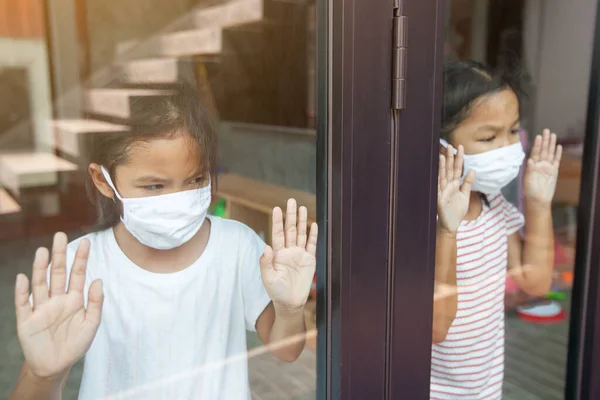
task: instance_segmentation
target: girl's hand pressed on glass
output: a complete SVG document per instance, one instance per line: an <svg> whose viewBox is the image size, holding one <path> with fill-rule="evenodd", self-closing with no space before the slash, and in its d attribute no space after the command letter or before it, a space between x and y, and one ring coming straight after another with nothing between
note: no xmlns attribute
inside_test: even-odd
<svg viewBox="0 0 600 400"><path fill-rule="evenodd" d="M311 224L310 233L307 234L307 210L305 206L298 209L295 199L290 199L287 204L287 210L284 225L282 210L278 207L273 210L272 219L272 246L267 246L260 260L262 280L268 294L276 307L284 307L290 310L295 310L303 308L308 298L314 275L316 263L316 251L318 231L316 222Z"/></svg>

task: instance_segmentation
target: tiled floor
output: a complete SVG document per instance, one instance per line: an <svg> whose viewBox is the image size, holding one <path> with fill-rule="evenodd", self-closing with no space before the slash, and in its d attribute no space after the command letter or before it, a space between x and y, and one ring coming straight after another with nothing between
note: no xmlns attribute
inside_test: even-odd
<svg viewBox="0 0 600 400"><path fill-rule="evenodd" d="M506 344L506 374L504 388L504 400L559 400L563 398L564 374L568 323L544 326L525 323L509 315L507 319ZM0 331L0 399L7 398L14 384L22 362L22 357L16 333L13 303L13 286L14 278L18 272L28 273L34 250L38 246L48 246L50 238L38 238L33 240L8 243L0 243ZM265 351L249 360L250 383L254 400L306 400L315 398L316 375L315 366L316 358L314 353L307 349L296 363L289 364L281 362ZM81 373L81 364L72 369L64 395L65 400L76 399ZM251 335L248 338L249 348L255 348L261 344L256 337Z"/></svg>
<svg viewBox="0 0 600 400"><path fill-rule="evenodd" d="M563 400L568 334L568 321L550 325L537 325L521 321L513 315L508 315L506 331L506 350L505 359L504 400ZM568 307L568 303L563 306Z"/></svg>

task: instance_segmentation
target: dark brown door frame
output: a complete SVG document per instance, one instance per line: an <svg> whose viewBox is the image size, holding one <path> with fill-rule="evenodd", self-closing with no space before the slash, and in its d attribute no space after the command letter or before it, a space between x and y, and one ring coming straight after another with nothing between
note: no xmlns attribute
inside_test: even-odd
<svg viewBox="0 0 600 400"><path fill-rule="evenodd" d="M320 271L318 391L319 399L429 399L431 319L434 272L437 159L442 85L444 0L400 0L401 15L408 17L407 108L399 112L389 112L390 79L391 15L393 0L318 0L320 22L319 69L320 111L328 110L327 118L319 118L320 139L318 148L321 212L319 220L328 222ZM566 399L591 400L600 398L600 366L600 145L600 22L597 22L578 222L578 243L567 371ZM328 23L328 40L323 39L323 26Z"/></svg>
<svg viewBox="0 0 600 400"><path fill-rule="evenodd" d="M596 18L595 37L591 72L586 131L582 169L580 199L578 212L576 256L569 339L569 352L567 366L567 380L565 398L569 400L593 400L600 399L600 227L600 22L600 11Z"/></svg>
<svg viewBox="0 0 600 400"><path fill-rule="evenodd" d="M317 384L316 389L317 399L322 400L331 398L329 392L329 378L330 343L328 331L330 327L330 281L328 264L329 248L329 228L328 224L329 206L328 194L329 182L329 124L329 93L330 49L329 42L330 12L329 8L330 0L316 0L316 80L316 148L317 170L316 184L317 218L319 229L316 277L317 285L317 303L316 312L318 332L317 343Z"/></svg>
<svg viewBox="0 0 600 400"><path fill-rule="evenodd" d="M392 224L390 312L389 373L389 399L429 399L429 392L436 226L437 180L439 137L441 119L444 25L445 2L441 0L400 0L400 15L408 18L408 28L407 32L408 48L406 108L395 113L393 139Z"/></svg>
<svg viewBox="0 0 600 400"><path fill-rule="evenodd" d="M320 310L325 317L320 319L319 351L326 349L326 371L318 370L319 388L326 387L327 399L384 399L386 395L386 344L388 256L389 240L389 206L391 118L390 105L392 26L392 0L329 0L328 18L329 24L329 113L327 153L320 147L319 156L328 158L327 195L328 234L326 238L329 250L326 273L327 284L320 287L321 298L327 295L327 304L320 303ZM319 83L324 84L322 75Z"/></svg>

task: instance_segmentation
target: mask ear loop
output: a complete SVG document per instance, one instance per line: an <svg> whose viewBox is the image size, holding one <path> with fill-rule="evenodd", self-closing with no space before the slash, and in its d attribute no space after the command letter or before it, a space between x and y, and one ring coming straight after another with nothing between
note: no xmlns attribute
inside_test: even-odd
<svg viewBox="0 0 600 400"><path fill-rule="evenodd" d="M444 139L440 138L440 143L443 147L447 148L451 145ZM457 153L457 149L453 147L452 149L454 154L456 155Z"/></svg>
<svg viewBox="0 0 600 400"><path fill-rule="evenodd" d="M119 194L110 176L110 175L104 166L101 166L101 171L105 179L111 188L114 192L116 197L122 202L122 198ZM116 204L116 201L114 197L113 196L113 200Z"/></svg>
<svg viewBox="0 0 600 400"><path fill-rule="evenodd" d="M104 166L101 166L101 171L105 179L113 191L115 195L112 199L114 203L117 207L122 219L124 214L123 205L122 199L117 190L107 170ZM121 201L117 202L117 199Z"/></svg>

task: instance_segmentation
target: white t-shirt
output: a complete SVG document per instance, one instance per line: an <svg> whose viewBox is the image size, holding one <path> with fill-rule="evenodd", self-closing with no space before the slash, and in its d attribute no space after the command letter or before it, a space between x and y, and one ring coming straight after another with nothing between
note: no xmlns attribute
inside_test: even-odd
<svg viewBox="0 0 600 400"><path fill-rule="evenodd" d="M140 268L127 258L117 244L112 229L86 235L91 243L86 279L85 300L87 304L87 291L92 281L99 278L103 281L104 300L101 324L84 361L84 369L79 399L161 399L250 400L246 353L246 330L254 331L256 320L270 301L261 279L259 260L265 245L251 229L238 222L211 217L211 232L206 248L201 256L193 265L176 273L166 274L153 273ZM80 238L68 245L67 266L71 266Z"/></svg>

